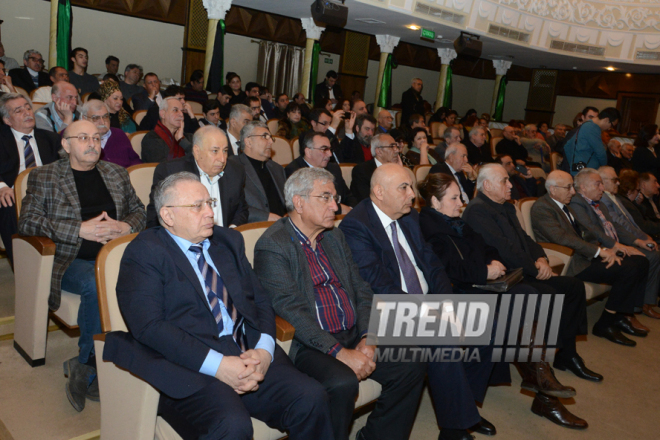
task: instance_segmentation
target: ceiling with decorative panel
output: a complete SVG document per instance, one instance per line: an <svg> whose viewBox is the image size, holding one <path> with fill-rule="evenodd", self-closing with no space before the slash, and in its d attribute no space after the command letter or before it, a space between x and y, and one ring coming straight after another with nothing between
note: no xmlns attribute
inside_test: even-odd
<svg viewBox="0 0 660 440"><path fill-rule="evenodd" d="M75 6L85 7L98 10L160 21L174 24L185 25L186 16L188 5L188 0L71 0L71 4Z"/></svg>

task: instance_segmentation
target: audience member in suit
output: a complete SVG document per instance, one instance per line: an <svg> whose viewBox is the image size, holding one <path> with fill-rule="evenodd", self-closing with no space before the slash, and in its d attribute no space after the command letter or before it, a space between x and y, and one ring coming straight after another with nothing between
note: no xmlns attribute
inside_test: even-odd
<svg viewBox="0 0 660 440"><path fill-rule="evenodd" d="M655 148L660 141L660 132L657 124L643 126L634 141L634 152L632 158L632 165L634 170L640 173L648 172L656 176L660 175L660 159L658 155L660 151L656 152Z"/></svg>
<svg viewBox="0 0 660 440"><path fill-rule="evenodd" d="M221 87L217 94L216 98L220 105L220 115L221 119L226 120L228 119L231 111L231 107L230 102L231 97L223 87Z"/></svg>
<svg viewBox="0 0 660 440"><path fill-rule="evenodd" d="M40 129L60 133L69 125L74 121L80 119L80 114L77 110L78 100L79 96L75 86L65 81L55 83L52 87L52 98L51 102L45 105L35 112L36 127Z"/></svg>
<svg viewBox="0 0 660 440"><path fill-rule="evenodd" d="M611 284L612 288L603 312L600 318L593 328L593 334L619 344L633 346L637 344L624 336L622 332L641 336L641 332L633 327L625 314L632 314L636 305L642 303L649 264L645 258L635 255L623 258L617 255L619 251L625 251L626 247L617 244L612 249L599 241L599 236L606 235L589 220L590 216L577 214L572 199L576 198L572 178L569 173L557 170L551 173L546 181L548 193L536 201L531 209L532 227L537 240L554 243L569 247L575 251L566 273L585 281ZM577 182L581 184L587 174L583 174ZM613 240L607 237L608 244L612 245Z"/></svg>
<svg viewBox="0 0 660 440"><path fill-rule="evenodd" d="M32 171L28 178L27 193L22 206L18 230L20 234L31 236L47 236L55 242L56 246L48 305L51 310L59 310L62 290L81 296L78 323L80 328L79 355L64 362L64 371L68 378L66 385L66 394L73 407L79 412L84 409L86 396L94 401L99 399L94 348L92 336L102 332L98 307L95 274L95 259L104 244L116 238L144 229L146 217L144 207L135 193L126 170L117 165L99 160L101 153L101 140L96 126L89 121L75 121L64 131L61 146L68 156Z"/></svg>
<svg viewBox="0 0 660 440"><path fill-rule="evenodd" d="M418 185L419 190L426 203L419 216L420 227L425 239L432 247L436 255L442 263L453 285L453 292L477 294L494 294L477 288L473 285L485 285L490 280L494 280L504 275L507 269L501 262L501 258L495 248L487 245L482 237L460 218L462 203L458 186L451 176L444 174L429 174L425 180ZM542 393L537 392L531 410L561 425L563 406L558 405ZM527 285L518 284L508 290L506 294L517 295L537 295L538 291ZM543 363L527 363L520 368L535 371L541 369L534 377L542 376L547 372L542 369ZM507 377L499 380L510 382L509 364L505 362L496 364ZM508 316L509 322L512 316Z"/></svg>
<svg viewBox="0 0 660 440"><path fill-rule="evenodd" d="M52 86L43 86L33 91L31 100L34 102L42 102L47 103L52 102ZM58 66L55 66L49 70L49 78L53 84L62 81L69 82L68 70ZM91 100L91 94L90 97Z"/></svg>
<svg viewBox="0 0 660 440"><path fill-rule="evenodd" d="M617 200L630 214L637 225L646 233L656 239L656 243L660 238L660 223L652 220L644 215L639 204L640 200L644 198L640 191L640 183L639 174L633 170L625 170L619 175L620 183L617 196Z"/></svg>
<svg viewBox="0 0 660 440"><path fill-rule="evenodd" d="M276 96L275 103L273 111L274 113L274 117L280 119L286 118L287 114L286 110L288 105L291 103L286 93L282 93Z"/></svg>
<svg viewBox="0 0 660 440"><path fill-rule="evenodd" d="M107 105L101 101L93 99L88 101L81 107L81 118L88 121L92 122L97 128L101 137L101 160L117 164L125 168L142 163L138 155L133 148L131 143L126 134L121 129L110 127L110 117Z"/></svg>
<svg viewBox="0 0 660 440"><path fill-rule="evenodd" d="M621 149L622 145L619 141L615 139L611 139L607 145L607 165L613 168L618 176L622 169L632 169L632 163L621 156Z"/></svg>
<svg viewBox="0 0 660 440"><path fill-rule="evenodd" d="M455 177L461 191L461 199L466 204L472 199L474 192L477 173L473 167L468 162L467 150L463 144L456 143L449 146L445 153L445 161L432 166L429 173L444 173Z"/></svg>
<svg viewBox="0 0 660 440"><path fill-rule="evenodd" d="M321 108L315 108L309 114L308 119L311 124L311 129L303 132L299 134L299 150L301 155L303 155L305 139L310 133L324 133L330 141L332 149L332 154L331 161L337 163L350 161L344 160L342 156L342 147L336 135L339 126L343 119L345 112L340 109L331 114L328 110ZM355 122L355 115L351 113L352 119L345 121L347 125ZM353 125L350 125L351 129Z"/></svg>
<svg viewBox="0 0 660 440"><path fill-rule="evenodd" d="M639 187L641 196L638 198L638 202L640 210L645 217L653 222L660 223L660 208L657 202L660 191L660 185L655 175L654 174L645 172L639 174Z"/></svg>
<svg viewBox="0 0 660 440"><path fill-rule="evenodd" d="M224 119L220 118L220 104L217 100L213 99L214 100L207 100L203 105L203 112L205 117L198 120L200 127L208 125L212 125L216 127L221 129L226 132L227 130L227 125Z"/></svg>
<svg viewBox="0 0 660 440"><path fill-rule="evenodd" d="M385 164L376 170L372 178L373 183L369 199L364 200L341 221L339 228L346 237L353 259L357 264L361 277L369 284L375 295L396 294L450 294L452 290L451 283L441 263L431 248L424 240L419 225L419 216L412 206L415 196L411 174L404 168L394 164ZM484 351L480 363L430 362L427 371L430 390L433 397L438 425L443 428L438 439L470 439L467 429L478 429L482 420L474 400L482 400L493 366L488 352Z"/></svg>
<svg viewBox="0 0 660 440"><path fill-rule="evenodd" d="M506 126L502 131L503 139L499 141L496 147L496 153L499 155L506 155L511 157L517 165L524 165L527 163L528 153L525 147L523 146L519 136L515 132L514 127Z"/></svg>
<svg viewBox="0 0 660 440"><path fill-rule="evenodd" d="M119 84L124 100L127 101L132 98L136 94L141 93L144 89L144 88L136 84L140 81L142 68L136 64L128 64L125 68L123 81L119 82Z"/></svg>
<svg viewBox="0 0 660 440"><path fill-rule="evenodd" d="M275 315L266 292L259 282L245 255L245 246L241 233L214 225L214 198L194 174L179 171L158 183L153 194L161 226L144 231L127 246L122 259L117 284L117 301L130 333L114 332L107 335L103 357L150 383L160 392L159 413L184 438L248 440L254 435L250 417L254 417L277 429L288 430L292 439L332 439L326 392L318 383L296 370L284 352L275 342Z"/></svg>
<svg viewBox="0 0 660 440"><path fill-rule="evenodd" d="M381 109L378 115L377 122L378 120L378 125L376 129L376 133L388 133L392 129L393 125L393 119L392 115L389 110Z"/></svg>
<svg viewBox="0 0 660 440"><path fill-rule="evenodd" d="M419 127L411 130L409 137L409 146L408 151L405 156L412 165L434 165L444 160L428 142L428 134L426 128Z"/></svg>
<svg viewBox="0 0 660 440"><path fill-rule="evenodd" d="M486 142L486 132L482 127L477 125L471 128L469 132L469 139L464 140L464 144L468 152L468 162L473 165L476 165L493 162L490 147Z"/></svg>
<svg viewBox="0 0 660 440"><path fill-rule="evenodd" d="M157 211L155 209L154 193L159 182L172 174L184 171L190 172L200 177L201 182L207 189L212 198L218 201L214 209L214 221L217 226L234 227L242 225L248 222L249 213L244 191L245 183L245 168L238 162L234 161L228 162L228 142L225 133L215 127L207 126L199 129L192 140L191 153L178 159L164 162L155 168L149 206L147 208L147 227L154 227L158 225Z"/></svg>
<svg viewBox="0 0 660 440"><path fill-rule="evenodd" d="M240 140L241 139L240 134L242 129L248 122L252 121L252 114L250 108L243 104L236 104L232 106L230 115L228 121L226 134L227 134L230 149L228 151L229 156L238 155L241 149Z"/></svg>
<svg viewBox="0 0 660 440"><path fill-rule="evenodd" d="M252 96L248 96L244 104L249 107L252 115L252 120L257 121L261 121L266 123L269 119L263 111L261 107L261 101L258 97Z"/></svg>
<svg viewBox="0 0 660 440"><path fill-rule="evenodd" d="M421 95L423 87L423 81L419 78L412 78L411 87L403 93L401 99L402 115L401 120L403 124L407 124L410 117L414 114L425 115L424 100Z"/></svg>
<svg viewBox="0 0 660 440"><path fill-rule="evenodd" d="M181 102L175 97L167 97L160 103L160 119L154 130L146 134L142 140L142 159L144 163L162 162L186 156L192 154L192 136L188 133L184 133L183 114Z"/></svg>
<svg viewBox="0 0 660 440"><path fill-rule="evenodd" d="M167 87L162 94L164 98L171 97L176 97L181 102L184 125L184 132L192 135L199 128L199 124L189 103L185 102L185 90L179 86L173 85ZM147 112L139 125L139 131L146 131L153 130L157 124L159 119L159 106L155 105L152 105Z"/></svg>
<svg viewBox="0 0 660 440"><path fill-rule="evenodd" d="M448 147L453 144L461 143L461 134L460 130L456 127L451 126L446 128L441 134L443 135L444 141L440 142L436 145L435 150L440 156L444 160L445 155Z"/></svg>
<svg viewBox="0 0 660 440"><path fill-rule="evenodd" d="M391 135L384 133L380 133L373 136L371 140L371 151L374 158L369 161L357 165L352 169L351 192L358 202L359 202L369 197L370 191L370 184L372 176L376 169L384 164L391 163L395 163L403 166L399 153L401 148Z"/></svg>
<svg viewBox="0 0 660 440"><path fill-rule="evenodd" d="M205 79L203 70L197 69L192 72L189 83L185 85L185 99L188 101L199 102L197 103L203 104L208 101L208 95L204 88Z"/></svg>
<svg viewBox="0 0 660 440"><path fill-rule="evenodd" d="M163 97L160 90L161 83L157 75L153 72L149 72L144 77L144 89L140 92L133 95L131 99L133 109L136 111L141 110L147 110L153 105L158 106L162 101Z"/></svg>
<svg viewBox="0 0 660 440"><path fill-rule="evenodd" d="M465 210L462 217L473 230L480 234L488 245L496 248L505 266L511 268L522 268L524 276L521 282L534 288L543 295L547 294L555 297L563 293L564 299L557 341L559 349L555 357L554 367L564 370L568 369L581 378L598 382L602 380L602 376L588 369L577 352L575 336L587 334L586 297L584 283L575 277L565 276L556 276L549 264L547 257L542 247L533 240L523 229L518 220L514 206L509 202L511 185L505 169L500 164L486 164L480 168L477 182L478 193ZM586 423L562 409L562 425L579 429L586 427ZM554 401L547 404L554 407L560 407L559 402ZM552 370L547 366L550 375L554 375ZM521 371L524 377L530 372ZM574 391L571 387L561 387L562 390L568 388Z"/></svg>
<svg viewBox="0 0 660 440"><path fill-rule="evenodd" d="M299 105L294 102L288 104L285 110L285 115L278 122L278 128L276 134L285 138L290 141L297 137L300 139L304 137L304 133L311 128L310 124L304 119L303 120Z"/></svg>
<svg viewBox="0 0 660 440"><path fill-rule="evenodd" d="M60 139L55 133L35 128L35 118L30 101L21 94L7 93L0 97L0 115L4 124L0 124L0 233L9 261L13 265L12 241L11 236L17 233L17 214L15 204L14 183L18 175L28 168L50 164L58 159L58 152L60 148Z"/></svg>
<svg viewBox="0 0 660 440"><path fill-rule="evenodd" d="M351 210L357 203L356 199L348 188L342 175L341 169L338 164L330 162L332 151L329 139L325 134L313 132L305 138L302 154L287 166L285 170L288 179L297 169L309 167L314 168L326 168L335 178L335 187L340 198L340 201L338 214L345 214Z"/></svg>
<svg viewBox="0 0 660 440"><path fill-rule="evenodd" d="M338 76L334 69L327 72L325 80L315 86L314 101L316 103L320 102L325 99L329 99L332 103L333 106L343 99L343 94L340 86L337 82Z"/></svg>
<svg viewBox="0 0 660 440"><path fill-rule="evenodd" d="M625 169L633 169L632 160L635 148L632 144L628 143L624 143L621 147L621 159L626 165Z"/></svg>
<svg viewBox="0 0 660 440"><path fill-rule="evenodd" d="M562 141L566 136L567 125L562 124L557 124L554 128L554 133L547 137L546 141L550 147L552 152L556 152L562 155L563 158L564 153L563 149L563 145L564 144L560 145L560 141Z"/></svg>
<svg viewBox="0 0 660 440"><path fill-rule="evenodd" d="M537 197L537 181L526 166L527 174L523 174L518 171L513 159L508 155L498 157L498 162L504 167L507 172L510 181L512 185L511 192L511 200L519 200L528 197Z"/></svg>
<svg viewBox="0 0 660 440"><path fill-rule="evenodd" d="M338 197L333 184L334 177L326 170L311 168L299 170L290 177L285 186L286 202L290 217L279 220L262 235L255 248L255 270L270 296L276 313L291 323L297 329L289 354L298 369L321 383L328 393L334 437L338 440L347 440L360 381L370 377L383 386L382 392L365 426L357 435L357 439L407 439L410 434L423 383L425 364L420 362L376 362L375 357L376 346L368 344L366 337L373 294L369 286L360 276L358 267L350 257L351 252L343 233L333 226Z"/></svg>
<svg viewBox="0 0 660 440"><path fill-rule="evenodd" d="M267 89L254 82L250 82L246 84L245 91L247 96L244 104L253 107L249 104L248 100L252 101L253 98L255 98L253 102L259 106L252 108L253 116L254 120L261 119L264 123L275 117L274 113L273 106L267 99L261 99L261 93L262 89L268 90Z"/></svg>
<svg viewBox="0 0 660 440"><path fill-rule="evenodd" d="M25 52L23 58L24 68L15 68L9 71L9 75L11 78L13 85L25 89L28 93L39 87L52 85L52 83L47 72L43 72L44 60L40 52L32 49Z"/></svg>
<svg viewBox="0 0 660 440"><path fill-rule="evenodd" d="M230 161L240 162L245 171L245 197L249 212L248 223L263 221L275 221L287 213L284 200L284 185L287 178L283 167L271 159L273 139L265 123L258 121L251 121L246 124L241 131L241 142L243 146L242 153L237 156L233 156Z"/></svg>
<svg viewBox="0 0 660 440"><path fill-rule="evenodd" d="M360 114L352 113L350 119L345 120L345 136L340 144L337 156L340 162L353 163L359 164L371 160L373 157L371 153L370 143L371 139L374 134L377 122L375 118L368 114Z"/></svg>

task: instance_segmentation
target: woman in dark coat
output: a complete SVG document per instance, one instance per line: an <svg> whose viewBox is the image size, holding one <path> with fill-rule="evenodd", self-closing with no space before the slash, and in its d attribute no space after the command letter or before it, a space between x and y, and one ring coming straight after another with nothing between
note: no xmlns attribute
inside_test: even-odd
<svg viewBox="0 0 660 440"><path fill-rule="evenodd" d="M639 173L648 172L654 174L655 178L660 178L660 149L658 144L660 141L660 134L658 130L658 125L647 125L642 128L638 134L634 142L635 150L633 154L632 161L633 169Z"/></svg>

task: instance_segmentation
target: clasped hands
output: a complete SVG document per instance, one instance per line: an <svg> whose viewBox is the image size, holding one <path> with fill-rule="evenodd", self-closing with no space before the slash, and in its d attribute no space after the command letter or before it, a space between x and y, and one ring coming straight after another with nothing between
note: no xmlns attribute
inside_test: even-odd
<svg viewBox="0 0 660 440"><path fill-rule="evenodd" d="M79 234L79 237L89 241L99 242L104 244L116 238L129 234L131 230L131 226L127 223L115 220L108 216L107 212L104 211L98 216L81 223Z"/></svg>
<svg viewBox="0 0 660 440"><path fill-rule="evenodd" d="M365 379L372 374L376 367L376 363L374 362L375 352L375 346L370 346L366 344L366 338L362 338L358 345L353 349L343 348L337 353L336 358L353 370L360 381Z"/></svg>
<svg viewBox="0 0 660 440"><path fill-rule="evenodd" d="M263 349L251 349L244 352L239 356L223 356L221 363L215 375L216 378L228 385L238 394L242 394L255 391L259 388L259 382L263 381L271 362L271 356L269 352Z"/></svg>

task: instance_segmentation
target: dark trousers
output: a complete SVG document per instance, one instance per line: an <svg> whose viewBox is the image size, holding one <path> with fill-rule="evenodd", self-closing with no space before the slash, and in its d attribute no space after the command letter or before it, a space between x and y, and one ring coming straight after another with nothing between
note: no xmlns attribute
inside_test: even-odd
<svg viewBox="0 0 660 440"><path fill-rule="evenodd" d="M382 385L382 391L362 433L367 440L400 440L409 438L423 387L427 364L419 362L377 362L376 368L369 378ZM348 366L330 355L302 346L297 353L294 362L298 369L319 381L325 388L329 398L332 423L335 440L347 440L359 386L358 378ZM354 348L360 340L355 328L333 335L343 347Z"/></svg>
<svg viewBox="0 0 660 440"><path fill-rule="evenodd" d="M4 207L0 206L0 236L4 245L10 263L13 264L13 257L11 236L17 233L17 226L16 207L14 205L10 207Z"/></svg>
<svg viewBox="0 0 660 440"><path fill-rule="evenodd" d="M633 313L635 307L641 307L644 303L644 298L648 272L649 268L649 262L647 258L642 256L632 256L623 258L621 266L616 264L606 270L606 264L599 258L593 260L591 265L575 276L581 280L589 282L610 284L612 287L605 307L609 310L622 313Z"/></svg>
<svg viewBox="0 0 660 440"><path fill-rule="evenodd" d="M281 348L276 346L274 359L257 391L239 395L231 387L218 380L185 399L173 399L161 393L159 405L159 414L185 439L216 440L220 439L235 440L251 440L254 434L250 417L254 417L277 429L289 431L289 438L301 440L333 440L332 427L330 421L327 393L319 383L298 371ZM223 354L241 355L234 341L227 341L227 350L223 350Z"/></svg>

